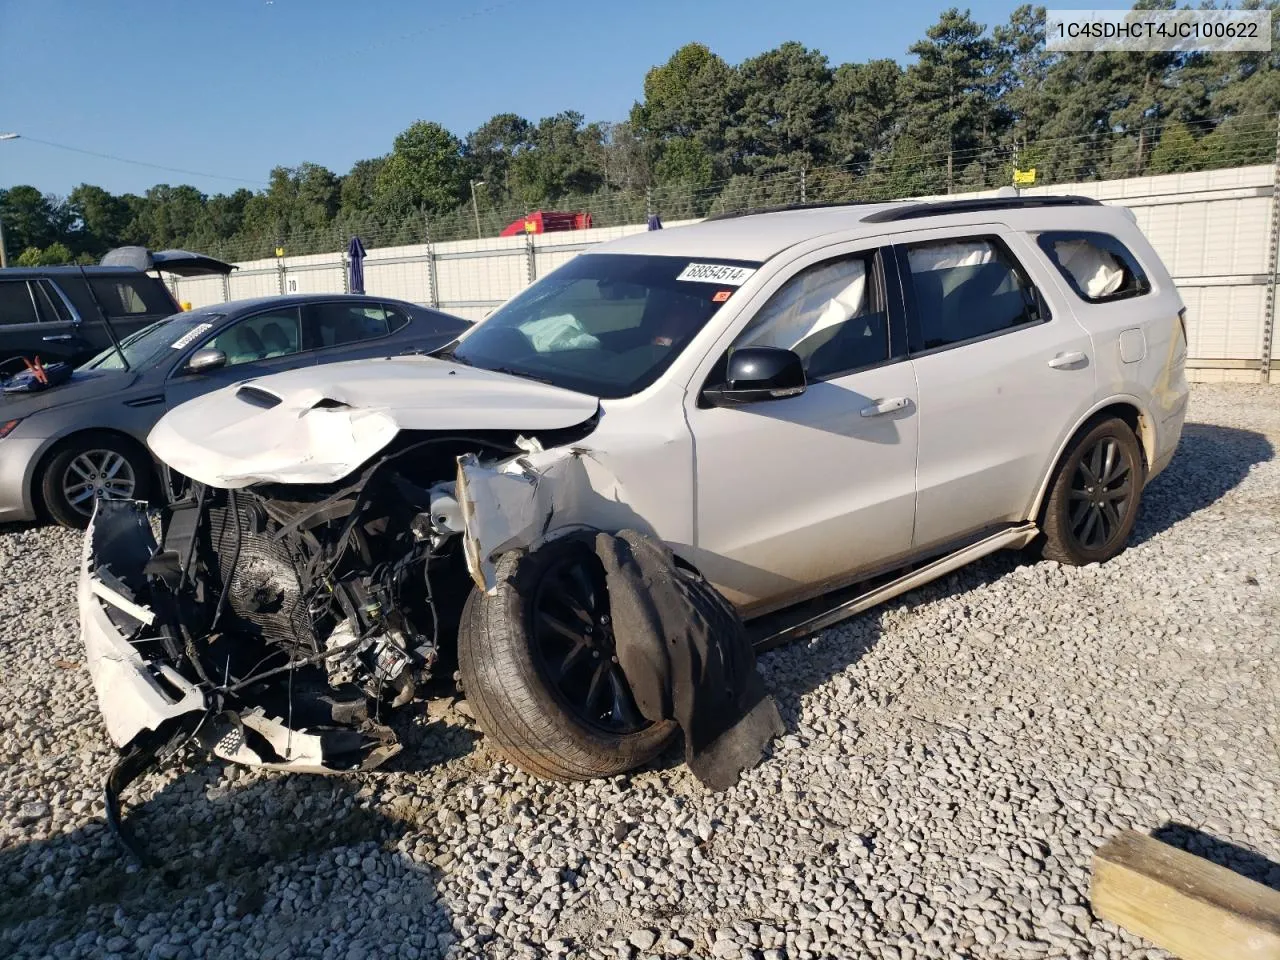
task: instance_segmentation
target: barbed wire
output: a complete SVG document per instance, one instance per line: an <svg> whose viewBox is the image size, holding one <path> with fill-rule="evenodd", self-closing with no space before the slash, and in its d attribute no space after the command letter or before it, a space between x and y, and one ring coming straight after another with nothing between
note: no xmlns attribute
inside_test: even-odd
<svg viewBox="0 0 1280 960"><path fill-rule="evenodd" d="M883 154L864 161L736 175L700 183L657 184L644 189L603 188L591 193L572 193L541 203L539 208L587 212L596 228L642 223L653 213L665 219L686 219L768 205L805 202L862 202L987 189L1010 184L1015 163L1036 166L1036 186L1276 162L1276 116L1242 114L1213 120L1184 122L1193 152L1186 156L1159 156L1161 136L1175 121L1148 124L1125 131L1103 131L954 150L906 151L892 144ZM279 245L291 256L344 250L352 235L359 235L366 248L495 237L502 229L532 213L535 207L517 198L500 203L474 206L469 202L445 213L406 212L395 218L345 217L323 228L292 231L282 238L270 233L205 243L204 247L224 260L241 261L270 258ZM1221 131L1221 141L1210 139Z"/></svg>

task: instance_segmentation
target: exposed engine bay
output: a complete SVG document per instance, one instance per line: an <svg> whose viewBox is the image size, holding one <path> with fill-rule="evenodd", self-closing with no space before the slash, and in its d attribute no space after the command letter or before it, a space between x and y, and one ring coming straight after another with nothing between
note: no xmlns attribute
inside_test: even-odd
<svg viewBox="0 0 1280 960"><path fill-rule="evenodd" d="M571 522L582 495L598 493L601 478L589 476L590 450L573 444L595 425L589 422L535 439L512 435L427 436L405 433L375 459L340 480L325 484L260 483L230 489L169 475L170 502L160 513L158 538L144 503L99 500L86 539L79 600L87 659L109 733L122 753L106 784L108 822L132 854L147 862L120 816L120 792L153 764L192 744L228 761L298 772L370 771L401 751L387 714L412 702L430 680L451 677L464 600L498 595L497 561L565 537L603 538L594 548L612 571L598 583L632 615L619 618L611 710L639 703L638 731L651 724L655 750L674 721L684 728L691 769L716 790L729 786L780 728L776 709L763 692L738 615L704 581L678 570L669 549L630 530L631 544Z"/></svg>
<svg viewBox="0 0 1280 960"><path fill-rule="evenodd" d="M121 765L138 767L140 755L159 756L192 739L225 760L314 773L374 769L401 749L382 715L411 701L440 661L442 638L452 638L461 604L472 583L459 535L465 527L454 491L459 455L481 452L494 459L521 453L513 437L427 437L398 444L345 481L328 485L259 484L247 489L221 489L189 480L161 514L159 544L143 503L100 501L87 538L81 609L108 621L112 630L94 631L89 617L83 634L110 734L125 753ZM114 635L126 639L130 648L102 649ZM112 776L115 794L129 782L118 773ZM118 827L118 800L107 803ZM132 670L112 669L127 660ZM120 709L106 709L118 697Z"/></svg>

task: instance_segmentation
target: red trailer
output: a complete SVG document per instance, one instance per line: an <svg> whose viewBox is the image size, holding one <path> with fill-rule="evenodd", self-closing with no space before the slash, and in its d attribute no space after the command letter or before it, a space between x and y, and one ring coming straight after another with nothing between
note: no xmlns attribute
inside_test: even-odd
<svg viewBox="0 0 1280 960"><path fill-rule="evenodd" d="M501 231L501 236L513 236L529 233L539 234L550 232L591 229L592 219L589 213L575 212L535 211L512 223Z"/></svg>

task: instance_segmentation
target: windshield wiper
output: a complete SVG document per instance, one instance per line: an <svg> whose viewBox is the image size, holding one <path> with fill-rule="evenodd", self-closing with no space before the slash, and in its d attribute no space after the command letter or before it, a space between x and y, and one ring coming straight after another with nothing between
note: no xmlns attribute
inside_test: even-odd
<svg viewBox="0 0 1280 960"><path fill-rule="evenodd" d="M539 382L550 385L555 385L554 381L549 378L536 375L509 367L500 366L496 367L488 367L489 370Z"/></svg>
<svg viewBox="0 0 1280 960"><path fill-rule="evenodd" d="M453 345L441 350L426 354L434 358L442 359L462 365L471 366L475 366L472 362L456 355L457 341Z"/></svg>

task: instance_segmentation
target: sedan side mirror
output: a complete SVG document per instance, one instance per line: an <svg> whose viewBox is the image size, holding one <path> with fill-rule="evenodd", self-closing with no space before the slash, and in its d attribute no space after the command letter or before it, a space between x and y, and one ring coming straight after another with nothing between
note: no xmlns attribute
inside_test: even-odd
<svg viewBox="0 0 1280 960"><path fill-rule="evenodd" d="M212 348L203 348L194 352L188 361L184 369L185 373L204 373L220 368L226 364L227 356L223 351Z"/></svg>
<svg viewBox="0 0 1280 960"><path fill-rule="evenodd" d="M727 406L793 397L803 393L807 385L802 361L794 351L771 347L743 347L729 353L724 384L706 388L703 392L704 399L713 406Z"/></svg>

